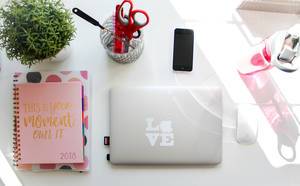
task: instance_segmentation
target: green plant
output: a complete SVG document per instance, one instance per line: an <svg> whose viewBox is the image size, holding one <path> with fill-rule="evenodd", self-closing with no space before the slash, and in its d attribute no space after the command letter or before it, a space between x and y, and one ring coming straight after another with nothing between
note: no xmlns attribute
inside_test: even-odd
<svg viewBox="0 0 300 186"><path fill-rule="evenodd" d="M62 49L69 44L69 43L74 37L75 33L75 29L71 14L64 6L61 0L10 0L12 1L0 9L0 19L2 19L2 24L0 20L0 47L5 48L8 58L20 60L21 64L30 66L39 62L47 58L53 57Z"/></svg>

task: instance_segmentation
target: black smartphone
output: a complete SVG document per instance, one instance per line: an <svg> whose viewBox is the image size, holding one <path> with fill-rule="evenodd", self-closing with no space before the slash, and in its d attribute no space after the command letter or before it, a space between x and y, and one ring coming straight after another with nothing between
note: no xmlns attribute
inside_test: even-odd
<svg viewBox="0 0 300 186"><path fill-rule="evenodd" d="M194 38L194 34L193 30L189 29L186 29L176 28L174 32L174 39L173 58L173 70L178 71L192 71L193 67L193 54Z"/></svg>

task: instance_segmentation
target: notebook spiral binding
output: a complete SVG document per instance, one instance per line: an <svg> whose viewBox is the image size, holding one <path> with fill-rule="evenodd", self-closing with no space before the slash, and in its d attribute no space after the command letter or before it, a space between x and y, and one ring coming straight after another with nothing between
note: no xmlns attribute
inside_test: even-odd
<svg viewBox="0 0 300 186"><path fill-rule="evenodd" d="M14 166L18 166L18 162L21 160L20 143L20 135L19 116L19 90L16 86L17 81L17 75L14 75L13 94L13 109L14 107L13 121L14 125L13 126L13 156Z"/></svg>

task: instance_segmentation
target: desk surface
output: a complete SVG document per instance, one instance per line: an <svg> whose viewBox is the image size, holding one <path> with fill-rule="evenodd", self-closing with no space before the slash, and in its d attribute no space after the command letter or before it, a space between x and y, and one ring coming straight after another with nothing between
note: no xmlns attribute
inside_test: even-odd
<svg viewBox="0 0 300 186"><path fill-rule="evenodd" d="M299 21L299 16L278 14L245 12L240 13L235 10L240 0L225 1L219 0L205 1L181 0L159 1L146 1L136 0L135 4L141 8L147 10L151 18L150 25L145 30L145 49L138 61L132 64L122 65L112 62L106 55L100 43L98 29L79 18L74 16L77 33L76 39L71 43L72 55L63 63L52 64L48 63L35 65L30 70L45 70L49 71L68 70L88 70L91 76L91 88L92 100L90 105L92 112L92 132L91 169L89 173L59 172L44 172L40 173L15 171L23 184L32 186L53 185L143 185L249 185L300 185L300 179L299 175L300 167L296 164L291 164L275 168L270 162L259 144L244 146L236 143L234 138L235 120L234 110L236 102L252 102L244 88L239 88L240 81L230 74L233 64L242 54L241 48L248 50L263 38L271 34L278 29L284 29ZM111 86L130 85L136 86L159 85L194 86L218 85L224 87L225 93L223 157L223 162L216 167L181 166L112 166L107 162L105 157L108 149L103 146L103 136L109 134L108 127L108 91ZM0 72L0 149L8 159L12 146L12 98L11 94L12 82L11 74L15 71L28 71L27 68L16 63L9 61L2 51L2 72ZM172 71L172 58L173 32L174 28L189 26L195 30L196 44L194 54L194 70L190 73L176 73ZM114 10L113 3L109 0L98 1L94 0L64 0L68 8L78 7L103 22Z"/></svg>

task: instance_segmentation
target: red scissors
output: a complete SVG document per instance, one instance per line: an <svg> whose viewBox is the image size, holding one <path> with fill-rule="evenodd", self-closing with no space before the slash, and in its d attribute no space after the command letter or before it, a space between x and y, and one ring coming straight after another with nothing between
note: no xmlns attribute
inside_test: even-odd
<svg viewBox="0 0 300 186"><path fill-rule="evenodd" d="M140 29L147 25L149 22L149 17L147 13L145 11L141 10L133 10L133 2L132 4L131 0L124 0L120 6L119 5L118 16L118 20L121 24L122 30L126 36L128 40L131 40L133 38L138 38L140 35ZM135 31L136 32L138 32L138 36L134 36Z"/></svg>
<svg viewBox="0 0 300 186"><path fill-rule="evenodd" d="M141 29L149 23L149 17L147 13L145 11L141 10L133 10L133 3L129 0L125 0L120 4L122 5L117 5L116 10L116 20L115 18L116 24L115 31L117 36L122 38L126 37L125 38L128 43L126 45L125 43L125 48L123 47L121 42L117 41L115 41L115 52L121 53L123 52L127 52L128 50L128 44L132 38L136 38L140 37L141 33ZM121 50L123 48L125 51Z"/></svg>

